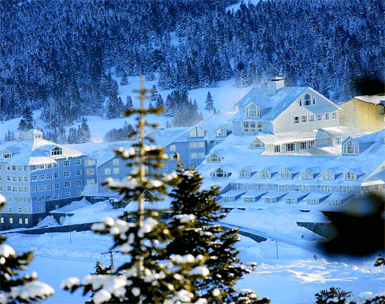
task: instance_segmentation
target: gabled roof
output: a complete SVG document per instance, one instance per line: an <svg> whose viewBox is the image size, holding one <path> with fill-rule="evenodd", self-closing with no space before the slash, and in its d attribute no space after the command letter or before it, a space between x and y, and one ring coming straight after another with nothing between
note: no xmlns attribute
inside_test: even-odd
<svg viewBox="0 0 385 304"><path fill-rule="evenodd" d="M385 104L385 94L380 94L376 95L371 95L357 96L353 98L367 103L376 104Z"/></svg>

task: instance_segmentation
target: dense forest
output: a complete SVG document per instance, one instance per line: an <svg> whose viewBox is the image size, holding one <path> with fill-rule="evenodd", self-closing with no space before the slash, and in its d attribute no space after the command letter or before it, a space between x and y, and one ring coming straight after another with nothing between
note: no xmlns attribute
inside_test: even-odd
<svg viewBox="0 0 385 304"><path fill-rule="evenodd" d="M384 80L385 54L385 4L383 0L311 0L262 1L255 5L245 3L236 11L226 9L236 0L130 0L39 0L19 1L9 0L0 2L0 121L20 116L26 106L33 109L43 108L42 116L51 128L73 121L83 115L102 115L112 103L123 103L118 97L118 84L111 76L111 71L124 79L129 75L145 74L148 80L159 76L158 89L173 89L183 91L200 87L215 87L219 81L235 77L237 86L246 86L269 77L284 76L288 85L311 86L336 102L346 100L356 93L351 85L355 78L365 76Z"/></svg>

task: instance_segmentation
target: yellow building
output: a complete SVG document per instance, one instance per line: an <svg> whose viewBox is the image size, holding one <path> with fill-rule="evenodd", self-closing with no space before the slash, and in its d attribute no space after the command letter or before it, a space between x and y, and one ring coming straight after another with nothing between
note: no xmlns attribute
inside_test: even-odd
<svg viewBox="0 0 385 304"><path fill-rule="evenodd" d="M341 109L339 113L340 124L341 126L357 128L365 130L369 132L376 132L385 128L385 94L380 95L366 96L358 96L351 99L338 105Z"/></svg>

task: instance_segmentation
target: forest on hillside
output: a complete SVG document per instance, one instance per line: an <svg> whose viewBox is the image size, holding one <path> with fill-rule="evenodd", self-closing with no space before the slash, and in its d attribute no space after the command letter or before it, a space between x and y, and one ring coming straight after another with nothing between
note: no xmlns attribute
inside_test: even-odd
<svg viewBox="0 0 385 304"><path fill-rule="evenodd" d="M68 123L84 115L103 115L107 104L122 102L118 97L118 84L111 76L111 71L123 78L143 74L150 80L159 77L158 89L171 89L183 91L196 88L217 86L219 81L235 77L237 86L246 86L269 77L285 76L287 85L311 86L337 103L356 95L352 82L358 77L384 78L385 54L385 4L383 0L311 0L262 1L257 4L242 4L238 11L225 9L238 1L232 0L172 0L88 0L9 0L0 2L0 121L20 116L27 105L33 110L42 108L43 118L52 127Z"/></svg>

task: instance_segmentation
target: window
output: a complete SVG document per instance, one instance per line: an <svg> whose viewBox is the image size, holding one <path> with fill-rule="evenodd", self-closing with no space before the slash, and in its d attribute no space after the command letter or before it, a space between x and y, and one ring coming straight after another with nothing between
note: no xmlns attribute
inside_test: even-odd
<svg viewBox="0 0 385 304"><path fill-rule="evenodd" d="M63 176L66 177L70 177L70 171L64 171Z"/></svg>
<svg viewBox="0 0 385 304"><path fill-rule="evenodd" d="M316 118L317 116L317 121L322 121L322 119L323 115L321 114L317 114Z"/></svg>
<svg viewBox="0 0 385 304"><path fill-rule="evenodd" d="M309 116L309 122L314 122L315 120L315 116L316 115L312 114L310 115Z"/></svg>
<svg viewBox="0 0 385 304"><path fill-rule="evenodd" d="M37 175L33 175L32 177L31 175L31 181L38 181L38 176ZM8 179L8 176L7 177Z"/></svg>
<svg viewBox="0 0 385 304"><path fill-rule="evenodd" d="M75 172L75 176L81 176L82 174L82 169L77 169Z"/></svg>
<svg viewBox="0 0 385 304"><path fill-rule="evenodd" d="M274 153L280 153L281 151L281 146L279 145L274 145Z"/></svg>
<svg viewBox="0 0 385 304"><path fill-rule="evenodd" d="M347 171L345 174L345 180L356 180L356 174L351 171Z"/></svg>
<svg viewBox="0 0 385 304"><path fill-rule="evenodd" d="M119 174L119 168L113 168L113 173L115 174Z"/></svg>
<svg viewBox="0 0 385 304"><path fill-rule="evenodd" d="M239 174L239 178L250 178L250 172L248 170L244 169L240 171Z"/></svg>
<svg viewBox="0 0 385 304"><path fill-rule="evenodd" d="M256 131L256 123L252 121L251 123L250 121L250 133L255 133Z"/></svg>
<svg viewBox="0 0 385 304"><path fill-rule="evenodd" d="M69 166L70 164L69 160L65 160L63 163L63 166Z"/></svg>
<svg viewBox="0 0 385 304"><path fill-rule="evenodd" d="M0 219L0 223L4 224L2 223L4 223L4 218L2 216Z"/></svg>
<svg viewBox="0 0 385 304"><path fill-rule="evenodd" d="M329 120L329 113L325 113L324 116L325 120Z"/></svg>
<svg viewBox="0 0 385 304"><path fill-rule="evenodd" d="M82 186L82 180L77 180L76 182L76 186Z"/></svg>
<svg viewBox="0 0 385 304"><path fill-rule="evenodd" d="M211 174L212 177L221 178L225 178L227 177L227 173L222 170L224 169L219 168Z"/></svg>
<svg viewBox="0 0 385 304"><path fill-rule="evenodd" d="M195 142L190 142L189 146L190 144L190 148L197 148L197 143Z"/></svg>
<svg viewBox="0 0 385 304"><path fill-rule="evenodd" d="M295 151L295 143L287 143L289 144L285 144L286 148L286 151Z"/></svg>
<svg viewBox="0 0 385 304"><path fill-rule="evenodd" d="M113 165L119 165L119 159L118 158L114 158L113 161Z"/></svg>
<svg viewBox="0 0 385 304"><path fill-rule="evenodd" d="M205 142L201 141L197 142L197 147L200 148L204 148L205 146Z"/></svg>
<svg viewBox="0 0 385 304"><path fill-rule="evenodd" d="M45 180L45 175L43 174L39 176L39 180Z"/></svg>
<svg viewBox="0 0 385 304"><path fill-rule="evenodd" d="M9 207L8 210L9 213L12 213L13 211L12 207Z"/></svg>
<svg viewBox="0 0 385 304"><path fill-rule="evenodd" d="M52 180L53 178L53 174L47 174L46 177L47 180Z"/></svg>
<svg viewBox="0 0 385 304"><path fill-rule="evenodd" d="M51 150L51 155L53 156L58 155L62 155L62 149L58 147L56 147Z"/></svg>
<svg viewBox="0 0 385 304"><path fill-rule="evenodd" d="M105 168L104 170L104 174L107 175L111 175L111 168Z"/></svg>
<svg viewBox="0 0 385 304"><path fill-rule="evenodd" d="M304 180L308 180L313 179L313 174L308 170L304 170L303 172L302 170L301 177Z"/></svg>
<svg viewBox="0 0 385 304"><path fill-rule="evenodd" d="M75 165L80 165L81 163L81 159L75 159L74 161Z"/></svg>
<svg viewBox="0 0 385 304"><path fill-rule="evenodd" d="M216 135L219 136L226 136L227 134L226 135L226 130L223 128L218 128L216 132Z"/></svg>
<svg viewBox="0 0 385 304"><path fill-rule="evenodd" d="M91 184L95 184L95 179L87 179L87 185Z"/></svg>
<svg viewBox="0 0 385 304"><path fill-rule="evenodd" d="M266 169L263 169L260 173L260 178L270 178L271 176L270 172Z"/></svg>
<svg viewBox="0 0 385 304"><path fill-rule="evenodd" d="M306 106L310 106L311 104L311 96L308 94L306 94L304 98L304 105Z"/></svg>
<svg viewBox="0 0 385 304"><path fill-rule="evenodd" d="M337 119L337 112L332 112L331 115L331 119Z"/></svg>
<svg viewBox="0 0 385 304"><path fill-rule="evenodd" d="M55 183L55 189L59 189L60 188L60 184L59 183Z"/></svg>
<svg viewBox="0 0 385 304"><path fill-rule="evenodd" d="M28 218L25 218L25 222L24 220L25 225L28 225L29 221Z"/></svg>
<svg viewBox="0 0 385 304"><path fill-rule="evenodd" d="M20 206L18 209L18 213L22 213L22 208Z"/></svg>
<svg viewBox="0 0 385 304"><path fill-rule="evenodd" d="M67 188L71 186L71 182L68 181L64 183L64 187Z"/></svg>
<svg viewBox="0 0 385 304"><path fill-rule="evenodd" d="M24 192L24 187L20 186L19 187L19 191L20 193Z"/></svg>
<svg viewBox="0 0 385 304"><path fill-rule="evenodd" d="M12 224L13 224L13 218L9 218L9 223Z"/></svg>
<svg viewBox="0 0 385 304"><path fill-rule="evenodd" d="M4 152L3 154L3 158L7 159L12 158L12 154L8 152Z"/></svg>
<svg viewBox="0 0 385 304"><path fill-rule="evenodd" d="M299 116L295 116L293 119L294 124L296 124L300 122L300 117Z"/></svg>
<svg viewBox="0 0 385 304"><path fill-rule="evenodd" d="M219 156L215 153L211 153L208 158L208 162L220 162L220 160Z"/></svg>
<svg viewBox="0 0 385 304"><path fill-rule="evenodd" d="M71 193L69 192L65 192L65 198L70 198L71 197Z"/></svg>
<svg viewBox="0 0 385 304"><path fill-rule="evenodd" d="M95 173L95 172L94 168L87 168L86 170L86 174L89 175L94 175Z"/></svg>
<svg viewBox="0 0 385 304"><path fill-rule="evenodd" d="M246 108L246 117L260 117L260 109L254 104L253 103L249 104Z"/></svg>
<svg viewBox="0 0 385 304"><path fill-rule="evenodd" d="M197 153L190 153L190 158L192 159L196 159L197 157Z"/></svg>
<svg viewBox="0 0 385 304"><path fill-rule="evenodd" d="M258 139L256 139L250 144L249 148L264 148L264 143Z"/></svg>
<svg viewBox="0 0 385 304"><path fill-rule="evenodd" d="M50 184L46 186L46 189L49 190L53 190L53 184Z"/></svg>
<svg viewBox="0 0 385 304"><path fill-rule="evenodd" d="M204 158L205 157L205 153L204 152L200 152L199 154L198 152L198 158Z"/></svg>
<svg viewBox="0 0 385 304"><path fill-rule="evenodd" d="M301 121L302 123L306 123L307 121L307 117L308 116L305 115L301 116Z"/></svg>
<svg viewBox="0 0 385 304"><path fill-rule="evenodd" d="M307 142L300 142L300 150L306 150L307 148Z"/></svg>
<svg viewBox="0 0 385 304"><path fill-rule="evenodd" d="M358 154L358 145L354 142L352 140L348 140L343 146L343 153L346 154Z"/></svg>
<svg viewBox="0 0 385 304"><path fill-rule="evenodd" d="M169 150L173 152L177 151L176 150L176 146L177 145L174 144L170 145L170 146Z"/></svg>
<svg viewBox="0 0 385 304"><path fill-rule="evenodd" d="M263 132L263 127L261 122L258 122L257 125L257 131L259 132Z"/></svg>
<svg viewBox="0 0 385 304"><path fill-rule="evenodd" d="M10 192L12 191L12 187L11 186L7 186L7 191Z"/></svg>
<svg viewBox="0 0 385 304"><path fill-rule="evenodd" d="M31 191L33 192L37 192L37 186L33 186L32 188L31 186Z"/></svg>
<svg viewBox="0 0 385 304"><path fill-rule="evenodd" d="M308 149L314 149L315 147L315 142L313 139L312 141L308 141L307 144Z"/></svg>
<svg viewBox="0 0 385 304"><path fill-rule="evenodd" d="M57 172L55 172L54 175L55 178L59 178L59 173Z"/></svg>
<svg viewBox="0 0 385 304"><path fill-rule="evenodd" d="M85 166L91 166L96 165L96 160L85 160L84 162Z"/></svg>

